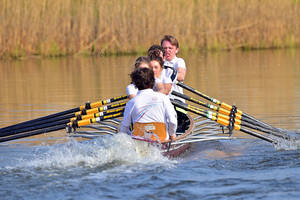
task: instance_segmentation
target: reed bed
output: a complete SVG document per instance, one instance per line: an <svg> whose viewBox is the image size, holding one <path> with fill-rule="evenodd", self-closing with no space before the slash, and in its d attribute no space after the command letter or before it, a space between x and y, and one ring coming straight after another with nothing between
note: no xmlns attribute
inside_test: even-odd
<svg viewBox="0 0 300 200"><path fill-rule="evenodd" d="M168 34L176 36L180 42L182 51L193 50L247 49L298 47L300 43L300 0L196 0L192 1L180 0L153 0L149 1L145 0L50 0L0 0L0 57L16 57L32 55L53 56L75 55L80 54L93 55L138 53L145 52L151 44L159 43L163 35Z"/></svg>

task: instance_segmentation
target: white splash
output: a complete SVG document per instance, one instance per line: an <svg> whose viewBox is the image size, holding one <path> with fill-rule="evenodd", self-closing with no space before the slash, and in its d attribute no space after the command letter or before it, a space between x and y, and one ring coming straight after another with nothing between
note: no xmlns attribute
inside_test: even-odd
<svg viewBox="0 0 300 200"><path fill-rule="evenodd" d="M84 142L79 142L72 140L67 143L47 147L46 152L42 153L37 153L36 157L31 160L26 162L26 166L43 169L57 169L75 167L86 167L90 168L114 165L126 165L124 166L140 164L144 165L153 164L173 165L175 161L169 160L161 154L159 148L149 145L145 142L136 141L127 135L121 133L113 136L105 137Z"/></svg>
<svg viewBox="0 0 300 200"><path fill-rule="evenodd" d="M277 138L277 144L274 144L274 145L277 150L296 150L300 149L300 140L298 139L294 139L296 138L288 140L280 138Z"/></svg>

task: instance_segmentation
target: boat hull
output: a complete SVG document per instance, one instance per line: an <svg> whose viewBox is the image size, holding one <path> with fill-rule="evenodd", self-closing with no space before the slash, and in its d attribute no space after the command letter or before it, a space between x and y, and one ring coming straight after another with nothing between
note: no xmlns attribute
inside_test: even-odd
<svg viewBox="0 0 300 200"><path fill-rule="evenodd" d="M159 147L163 155L169 157L176 157L180 156L190 149L193 143L207 141L211 140L230 139L230 137L220 136L219 134L224 134L223 128L215 122L205 119L201 117L193 117L189 115L184 115L183 119L179 119L179 127L176 133L176 140L168 140L160 143L156 141L151 140L137 136L133 136L132 138L139 141L148 143L149 145L153 145ZM111 119L109 120L101 121L97 123L92 126L86 126L81 128L85 129L83 131L79 130L79 129L69 134L70 136L75 137L82 137L91 139L103 136L108 134L110 135L114 135L119 133L119 127L121 123L121 119ZM89 131L90 128L93 131Z"/></svg>

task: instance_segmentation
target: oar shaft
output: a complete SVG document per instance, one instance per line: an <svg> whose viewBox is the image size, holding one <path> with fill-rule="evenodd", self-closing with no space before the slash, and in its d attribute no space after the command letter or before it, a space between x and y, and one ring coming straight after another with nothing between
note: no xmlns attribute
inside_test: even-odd
<svg viewBox="0 0 300 200"><path fill-rule="evenodd" d="M69 125L73 127L73 128L77 128L88 125L93 123L98 122L105 120L119 117L123 116L123 112L124 111L112 114L101 116L94 118L82 120L76 121L78 120L75 120L71 123L67 125Z"/></svg>
<svg viewBox="0 0 300 200"><path fill-rule="evenodd" d="M14 128L8 129L8 130L1 133L0 132L0 137L3 137L19 133L34 130L39 128L35 128L37 127L43 127L44 124L44 127L49 127L47 124L54 124L59 121L63 121L61 120L68 121L72 116L73 118L74 114L66 114L68 115L58 116L56 117L43 120L34 122L29 124L25 124L19 128Z"/></svg>
<svg viewBox="0 0 300 200"><path fill-rule="evenodd" d="M33 125L35 125L43 123L48 123L48 120L51 119L50 121L52 121L52 118L54 118L65 115L79 111L79 108L75 108L68 110L53 114L42 117L35 119L20 123L6 127L0 129L0 133L2 133L8 132L12 130L15 130L20 128L27 127ZM0 136L4 136L1 134L0 134Z"/></svg>
<svg viewBox="0 0 300 200"><path fill-rule="evenodd" d="M223 102L220 101L214 98L208 96L193 88L181 82L177 82L176 84L185 89L202 97L207 100L212 102L220 106L225 109L230 110L232 109L232 106ZM241 115L242 115L243 112L237 109L237 113Z"/></svg>
<svg viewBox="0 0 300 200"><path fill-rule="evenodd" d="M3 142L9 141L22 138L27 137L28 137L40 134L56 131L64 129L67 126L64 124L62 125L60 125L53 127L42 129L30 132L28 132L24 133L11 136L2 138L0 138L0 143Z"/></svg>
<svg viewBox="0 0 300 200"><path fill-rule="evenodd" d="M55 126L64 124L65 125L70 121L69 119L65 119L63 120L57 121L49 123L37 125L32 126L28 127L26 127L19 129L13 130L9 132L5 132L5 134L2 133L1 136L2 137L14 135L25 132L33 131L35 130L42 129Z"/></svg>
<svg viewBox="0 0 300 200"><path fill-rule="evenodd" d="M229 121L225 119L217 117L215 116L217 115L209 115L204 112L194 109L183 103L179 103L175 101L171 101L174 105L186 110L194 113L206 118L213 120L222 125L227 126L229 125ZM242 125L234 124L234 127L232 127L236 130L239 130L243 132L251 135L258 138L262 139L271 143L276 143L276 141L268 137L242 127Z"/></svg>
<svg viewBox="0 0 300 200"><path fill-rule="evenodd" d="M87 109L91 109L97 107L110 103L122 100L127 99L127 96L125 95L117 97L116 97L109 99L100 101L93 103L86 103L86 104L79 107L75 108L49 115L35 119L23 122L13 125L5 127L0 129L0 133L2 133L6 132L10 130L17 129L30 126L39 124L40 121L44 121L49 119L54 118L72 113L73 113ZM46 123L48 122L44 122L42 123Z"/></svg>
<svg viewBox="0 0 300 200"><path fill-rule="evenodd" d="M113 114L124 110L124 106L123 108L114 109L112 110L108 110L101 112L91 114L87 115L79 115L75 117L74 118L75 114L71 114L64 116L60 116L56 118L52 118L45 121L41 121L36 123L31 126L25 126L22 128L16 129L12 129L6 132L2 133L0 133L0 136L3 137L9 136L21 133L49 127L58 125L62 124L66 124L76 119L80 120L83 119L88 119L90 118L104 116L109 114ZM105 109L109 109L121 106L121 105L125 105L125 103L120 103L122 104L113 104L109 106L106 106ZM98 108L100 110L104 110L103 106ZM90 110L86 111L89 112L89 111Z"/></svg>
<svg viewBox="0 0 300 200"><path fill-rule="evenodd" d="M265 133L272 134L285 139L289 139L289 137L285 135L274 132L274 130L268 126L261 123L259 123L254 120L249 116L244 113L243 112L243 117L237 113L236 114L235 119L235 123L240 125L241 124L247 127L252 129L261 131ZM218 112L218 114L214 114L212 111L212 115L217 116L224 119L229 120L230 111L227 110L207 103L201 102L201 101L188 96L184 94L179 93L175 91L172 91L172 94L179 97L197 104L202 106L213 110ZM194 109L196 109L206 113L207 114L211 114L210 111L206 111L197 107L191 105L187 105L190 107Z"/></svg>
<svg viewBox="0 0 300 200"><path fill-rule="evenodd" d="M82 115L87 115L96 113L104 111L111 109L120 107L125 106L127 102L120 102L122 103L113 104L105 106L95 108L87 110L80 111L75 113L75 116Z"/></svg>
<svg viewBox="0 0 300 200"><path fill-rule="evenodd" d="M270 138L266 136L255 132L244 128L242 126L240 130L241 131L248 134L261 139L271 143L275 143L276 145L277 141L273 140Z"/></svg>
<svg viewBox="0 0 300 200"><path fill-rule="evenodd" d="M284 135L280 136L280 137L288 139L291 138L281 130L272 126L253 117L252 116L237 109L236 117L238 115L242 116L241 117L241 118L249 123L251 123L261 127L261 128L268 129L272 132L271 133L277 132L276 136L281 135L277 133L280 133ZM202 97L212 102L229 111L232 109L232 106L213 98L208 96L193 88L181 82L177 82L176 84L185 89Z"/></svg>
<svg viewBox="0 0 300 200"><path fill-rule="evenodd" d="M171 91L173 92L171 94L179 97L192 102L202 106L213 110L225 115L229 116L230 114L230 110L225 109L208 103L203 102L199 100L180 93L175 91ZM243 117L240 114L236 113L236 117L237 119L241 119Z"/></svg>
<svg viewBox="0 0 300 200"><path fill-rule="evenodd" d="M0 138L0 143L8 141L22 138L36 135L46 133L64 129L65 128L67 127L67 122L71 121L70 120L66 120L66 121L57 122L57 124L52 124L52 126L51 127L47 127L44 125L40 126L38 130L30 131L25 132L8 136L9 137L4 137ZM92 123L105 120L119 117L123 116L123 110L122 112L114 113L109 113L108 115L104 115L96 118L84 120L81 120L85 122L81 122L80 120L80 126L89 125L84 123L89 120ZM41 127L45 126L44 128ZM76 120L73 121L76 122Z"/></svg>
<svg viewBox="0 0 300 200"><path fill-rule="evenodd" d="M119 108L111 110L107 110L102 112L94 113L86 115L77 115L77 116L70 119L71 122L75 120L80 121L78 120L82 120L94 118L102 116L109 114L113 114L119 112L124 111L125 108L123 107L121 108Z"/></svg>
<svg viewBox="0 0 300 200"><path fill-rule="evenodd" d="M80 110L86 109L90 109L100 107L104 105L108 105L107 104L122 100L129 98L126 96L128 95L124 95L122 96L116 97L105 100L99 101L92 103L88 104L90 103L88 103L84 105L80 106Z"/></svg>

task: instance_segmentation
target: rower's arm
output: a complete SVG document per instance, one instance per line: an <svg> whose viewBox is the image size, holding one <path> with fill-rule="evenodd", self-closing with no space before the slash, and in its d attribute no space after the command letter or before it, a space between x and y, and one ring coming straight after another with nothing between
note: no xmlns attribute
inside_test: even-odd
<svg viewBox="0 0 300 200"><path fill-rule="evenodd" d="M183 82L185 80L186 72L186 66L185 61L181 58L179 58L176 64L174 65L176 65L175 69L177 70L177 80L181 82Z"/></svg>
<svg viewBox="0 0 300 200"><path fill-rule="evenodd" d="M129 127L121 125L120 127L120 131L118 132L125 133L129 134Z"/></svg>
<svg viewBox="0 0 300 200"><path fill-rule="evenodd" d="M168 127L168 133L170 136L175 135L176 137L177 123L177 114L174 108L174 107L167 96L166 95L165 104L166 114L168 119L168 123L167 121Z"/></svg>
<svg viewBox="0 0 300 200"><path fill-rule="evenodd" d="M185 78L186 72L186 68L180 67L178 67L177 70L177 80L181 82L183 82Z"/></svg>
<svg viewBox="0 0 300 200"><path fill-rule="evenodd" d="M131 135L130 128L129 130L131 123L131 111L132 113L131 109L130 100L125 107L123 120L122 120L120 128L120 132L129 134L130 135Z"/></svg>
<svg viewBox="0 0 300 200"><path fill-rule="evenodd" d="M167 84L163 84L164 88L164 94L168 95L170 92L172 87L172 83L165 83Z"/></svg>
<svg viewBox="0 0 300 200"><path fill-rule="evenodd" d="M137 95L133 94L129 94L131 95L128 95L129 100L135 97Z"/></svg>

